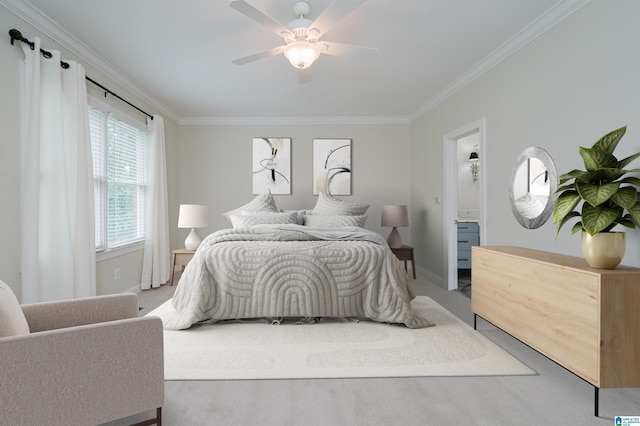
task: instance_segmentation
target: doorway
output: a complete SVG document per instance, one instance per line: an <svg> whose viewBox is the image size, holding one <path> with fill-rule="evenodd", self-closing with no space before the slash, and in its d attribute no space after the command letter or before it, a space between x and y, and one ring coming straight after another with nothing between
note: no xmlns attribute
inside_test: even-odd
<svg viewBox="0 0 640 426"><path fill-rule="evenodd" d="M460 251L463 255L459 262L459 246L458 239L459 223L474 224L470 226L464 225L460 228L477 228L479 233L476 241L483 246L486 239L485 224L485 180L483 176L483 165L486 169L485 144L485 119L483 118L453 131L444 137L444 179L445 183L444 210L444 233L445 251L444 262L445 280L448 290L454 290L458 289L459 268L466 273L471 271L472 265L470 254L470 248L463 243L460 247ZM477 197L471 205L468 200L460 197ZM460 188L470 188L467 192Z"/></svg>

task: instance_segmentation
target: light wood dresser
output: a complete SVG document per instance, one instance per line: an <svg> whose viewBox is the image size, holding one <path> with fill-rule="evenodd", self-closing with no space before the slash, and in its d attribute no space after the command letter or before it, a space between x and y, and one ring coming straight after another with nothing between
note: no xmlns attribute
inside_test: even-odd
<svg viewBox="0 0 640 426"><path fill-rule="evenodd" d="M473 267L472 272L472 309L475 319L479 316L510 334L593 385L595 389L595 415L598 416L600 388L640 387L640 269L622 266L614 270L596 269L589 267L584 259L575 257L516 247L485 246L472 248Z"/></svg>

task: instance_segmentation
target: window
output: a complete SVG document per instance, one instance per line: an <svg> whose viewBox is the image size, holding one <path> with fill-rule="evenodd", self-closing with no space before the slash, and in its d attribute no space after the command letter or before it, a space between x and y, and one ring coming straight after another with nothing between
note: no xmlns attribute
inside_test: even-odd
<svg viewBox="0 0 640 426"><path fill-rule="evenodd" d="M95 198L96 250L105 251L132 243L144 240L144 209L146 188L145 163L146 132L90 105L89 110L89 123L93 158L94 190Z"/></svg>

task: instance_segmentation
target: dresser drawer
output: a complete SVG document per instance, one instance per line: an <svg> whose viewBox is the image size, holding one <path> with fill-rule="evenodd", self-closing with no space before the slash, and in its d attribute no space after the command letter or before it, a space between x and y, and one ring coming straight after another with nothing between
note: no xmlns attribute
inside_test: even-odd
<svg viewBox="0 0 640 426"><path fill-rule="evenodd" d="M471 269L471 251L470 249L468 250L458 250L458 269Z"/></svg>
<svg viewBox="0 0 640 426"><path fill-rule="evenodd" d="M467 235L460 235L459 233L457 247L458 251L470 251L472 246L476 246L479 245L478 237L477 233L476 235L471 234Z"/></svg>
<svg viewBox="0 0 640 426"><path fill-rule="evenodd" d="M479 233L479 224L476 222L459 222L457 225L458 233Z"/></svg>

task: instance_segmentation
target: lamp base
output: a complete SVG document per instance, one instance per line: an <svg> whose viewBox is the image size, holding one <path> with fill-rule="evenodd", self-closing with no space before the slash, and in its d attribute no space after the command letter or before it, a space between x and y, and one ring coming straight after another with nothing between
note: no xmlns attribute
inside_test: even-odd
<svg viewBox="0 0 640 426"><path fill-rule="evenodd" d="M187 250L194 251L197 249L201 242L201 238L198 234L194 228L192 228L191 231L185 240L185 247Z"/></svg>
<svg viewBox="0 0 640 426"><path fill-rule="evenodd" d="M399 248L402 246L402 242L401 237L397 229L398 228L394 226L387 239L388 244L390 248Z"/></svg>

